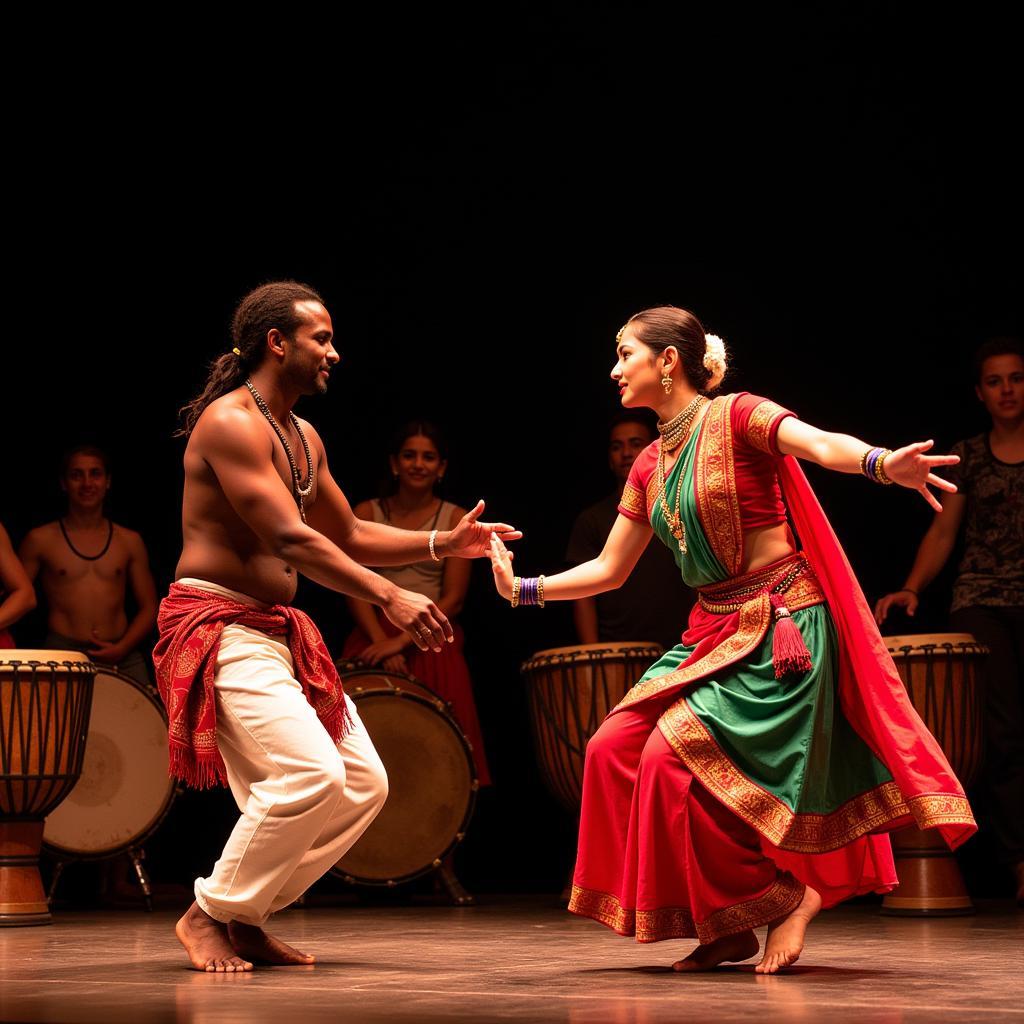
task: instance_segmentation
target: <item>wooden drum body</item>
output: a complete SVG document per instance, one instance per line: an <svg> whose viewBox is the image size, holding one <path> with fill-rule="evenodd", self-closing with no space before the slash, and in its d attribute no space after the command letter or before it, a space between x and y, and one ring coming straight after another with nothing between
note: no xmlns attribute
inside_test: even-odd
<svg viewBox="0 0 1024 1024"><path fill-rule="evenodd" d="M523 665L521 671L527 683L532 723L538 758L545 779L554 796L571 812L579 814L586 744L606 717L647 669L662 653L662 647L651 643L631 642L581 645L539 651Z"/></svg>
<svg viewBox="0 0 1024 1024"><path fill-rule="evenodd" d="M386 803L362 837L330 870L352 884L392 887L440 868L445 857L462 841L474 808L478 786L470 746L445 704L434 692L413 678L373 667L341 673L346 692L352 698L389 776L389 793Z"/></svg>
<svg viewBox="0 0 1024 1024"><path fill-rule="evenodd" d="M52 922L37 865L46 815L51 813L74 787L82 769L89 720L95 667L85 654L67 651L9 649L0 652L0 926L48 924Z"/></svg>
<svg viewBox="0 0 1024 1024"><path fill-rule="evenodd" d="M951 633L883 637L913 705L941 747L965 791L978 776L983 752L983 688L980 669L988 652L971 634ZM893 849L900 883L897 890L883 899L883 913L912 916L944 916L970 914L975 912L953 854L935 830L924 831L911 827L893 834Z"/></svg>

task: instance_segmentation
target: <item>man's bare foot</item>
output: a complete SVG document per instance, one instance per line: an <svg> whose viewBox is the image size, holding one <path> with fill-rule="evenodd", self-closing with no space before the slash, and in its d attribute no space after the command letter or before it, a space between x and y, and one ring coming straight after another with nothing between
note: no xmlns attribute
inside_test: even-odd
<svg viewBox="0 0 1024 1024"><path fill-rule="evenodd" d="M673 963L673 970L679 972L693 972L710 970L726 962L737 962L751 958L758 952L759 944L757 937L751 929L740 933L723 937L707 944L700 945L684 959Z"/></svg>
<svg viewBox="0 0 1024 1024"><path fill-rule="evenodd" d="M194 969L207 972L252 972L253 964L237 955L229 940L227 926L213 919L200 908L194 901L175 927L175 933L187 953Z"/></svg>
<svg viewBox="0 0 1024 1024"><path fill-rule="evenodd" d="M821 909L822 901L820 896L812 887L806 886L803 897L799 905L788 914L769 925L763 959L755 968L755 972L761 974L772 974L797 962L802 951L807 928L810 922Z"/></svg>
<svg viewBox="0 0 1024 1024"><path fill-rule="evenodd" d="M291 965L309 965L315 963L315 957L297 950L280 940L264 932L261 928L234 921L227 926L229 940L235 952L240 956L257 963L282 966Z"/></svg>

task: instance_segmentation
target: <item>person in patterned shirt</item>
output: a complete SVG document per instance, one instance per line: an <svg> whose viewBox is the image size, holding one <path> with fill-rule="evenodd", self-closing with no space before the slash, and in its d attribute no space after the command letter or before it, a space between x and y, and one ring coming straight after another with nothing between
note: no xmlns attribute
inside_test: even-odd
<svg viewBox="0 0 1024 1024"><path fill-rule="evenodd" d="M893 608L901 608L913 618L921 591L938 575L952 554L962 526L964 534L963 553L954 585L950 619L951 629L971 633L990 650L985 669L986 762L984 788L997 855L1015 874L1017 902L1024 904L1024 585L1024 346L1016 339L998 338L986 342L975 355L976 393L991 417L991 428L952 447L961 462L946 472L959 491L942 495L943 514L936 516L921 542L903 588L877 601L875 618L881 625Z"/></svg>

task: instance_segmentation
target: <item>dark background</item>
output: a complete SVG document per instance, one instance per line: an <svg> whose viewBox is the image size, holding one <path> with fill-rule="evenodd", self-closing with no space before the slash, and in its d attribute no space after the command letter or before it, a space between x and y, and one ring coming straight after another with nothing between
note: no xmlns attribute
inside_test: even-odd
<svg viewBox="0 0 1024 1024"><path fill-rule="evenodd" d="M564 7L476 20L383 10L374 23L263 25L260 41L244 26L216 39L201 25L135 25L146 47L81 52L65 41L57 99L17 111L16 179L8 206L23 321L5 346L6 446L0 516L15 539L61 511L57 455L73 441L96 441L114 454L113 517L145 535L160 590L169 584L180 548L181 441L172 439L176 409L201 389L207 361L229 348L229 314L249 287L282 276L308 281L326 296L343 362L328 395L299 405L325 436L333 472L353 502L375 492L392 426L415 413L439 420L452 438L446 495L465 504L485 496L490 513L525 529L516 564L528 574L557 569L574 515L611 488L604 453L606 423L618 403L609 379L616 329L634 311L663 301L691 308L733 351L727 389L764 393L815 424L892 447L933 436L941 450L987 423L972 391L970 352L989 334L1021 331L1019 87L1008 26L979 6L941 22L933 10L836 4L826 14L799 5L675 18ZM496 787L483 795L461 863L467 884L481 891L559 888L572 858L572 824L544 790L536 767L518 664L533 651L574 640L566 607L512 611L492 594L487 566L478 565L463 622ZM919 498L810 468L809 474L871 600L901 584L931 512ZM231 815L218 796L193 797L172 822L179 853L153 862L171 880L192 877L218 848ZM350 624L341 598L303 581L298 598L338 650ZM944 628L950 573L931 589L913 631ZM20 631L22 644L39 638L39 613Z"/></svg>

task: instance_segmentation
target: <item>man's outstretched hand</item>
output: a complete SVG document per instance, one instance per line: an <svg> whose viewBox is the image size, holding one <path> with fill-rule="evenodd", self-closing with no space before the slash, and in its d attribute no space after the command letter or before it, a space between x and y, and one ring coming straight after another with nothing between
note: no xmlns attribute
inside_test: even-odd
<svg viewBox="0 0 1024 1024"><path fill-rule="evenodd" d="M448 535L444 549L445 556L470 558L490 556L490 539L492 534L498 536L503 542L518 540L523 536L521 532L504 523L490 523L477 521L485 509L485 502L481 499L459 522L455 528Z"/></svg>

